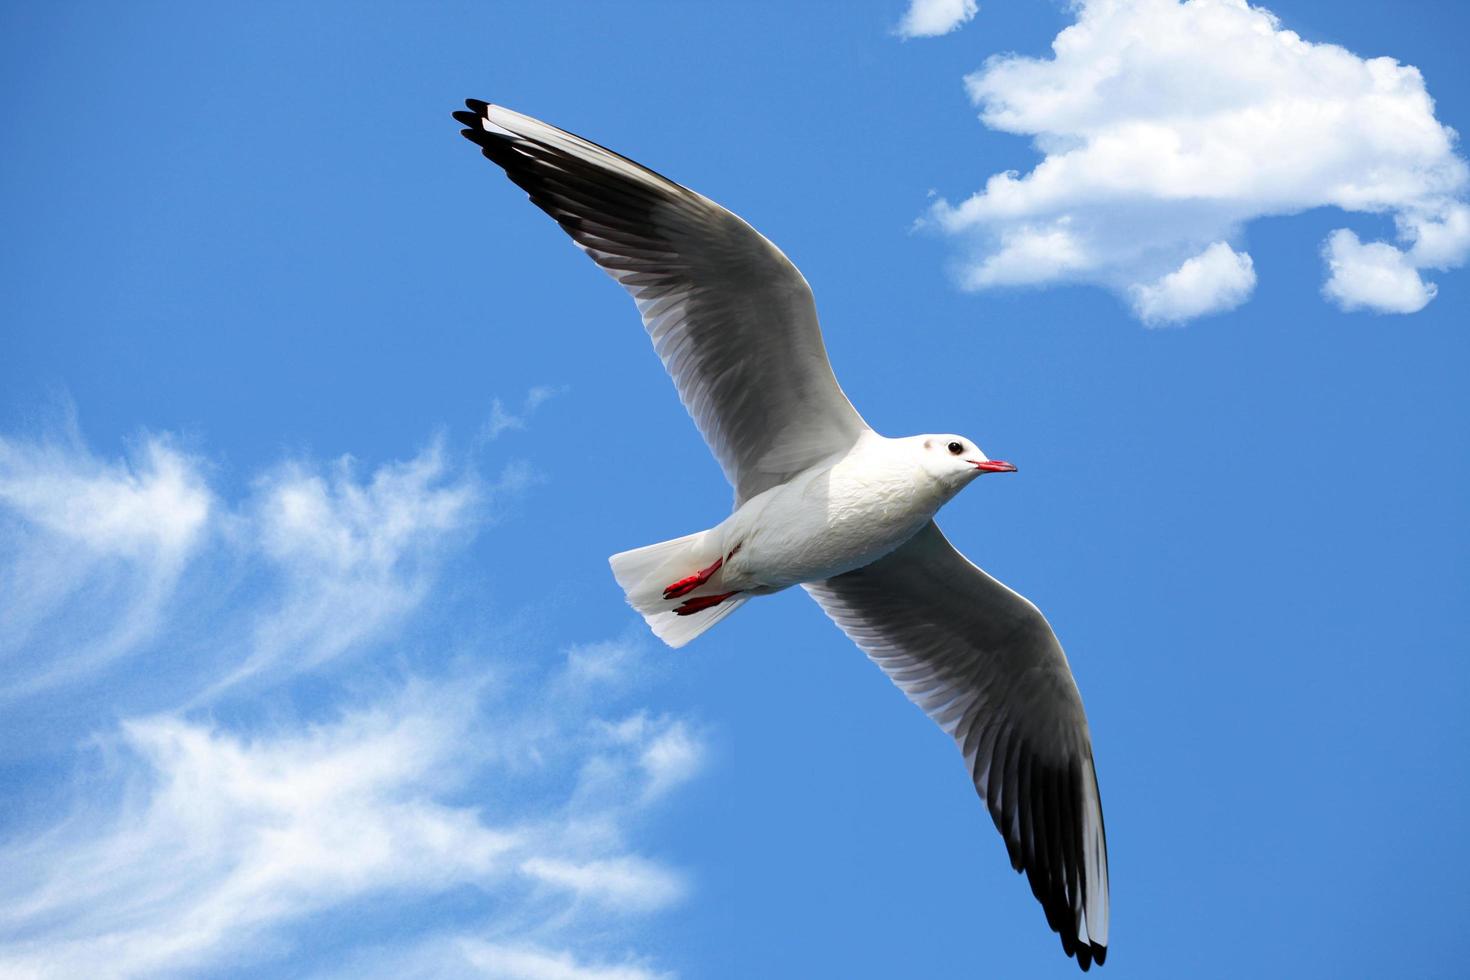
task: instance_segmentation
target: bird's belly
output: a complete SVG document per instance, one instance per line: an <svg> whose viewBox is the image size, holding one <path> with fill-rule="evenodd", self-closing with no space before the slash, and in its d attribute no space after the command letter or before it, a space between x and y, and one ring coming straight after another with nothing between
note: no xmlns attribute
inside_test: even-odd
<svg viewBox="0 0 1470 980"><path fill-rule="evenodd" d="M866 565L887 554L910 538L932 515L926 512L915 513L913 507L877 500L834 501L828 494L790 493L772 500L742 522L740 512L732 516L727 548L740 547L731 558L728 580L739 579L752 591L774 591L805 582L821 581Z"/></svg>

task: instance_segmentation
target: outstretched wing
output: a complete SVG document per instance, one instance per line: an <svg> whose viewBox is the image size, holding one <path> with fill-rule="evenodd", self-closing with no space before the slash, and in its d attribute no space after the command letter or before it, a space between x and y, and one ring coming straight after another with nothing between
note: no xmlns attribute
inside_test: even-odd
<svg viewBox="0 0 1470 980"><path fill-rule="evenodd" d="M737 504L824 459L847 450L867 427L835 381L823 344L811 291L798 270L776 247L739 218L713 202L599 145L502 107L468 99L469 111L453 114L467 128L462 131L572 237L592 259L630 292L640 309L647 330L684 403L736 491Z"/></svg>
<svg viewBox="0 0 1470 980"><path fill-rule="evenodd" d="M952 547L932 521L911 540L872 565L805 587L833 620L959 745L978 791L1005 840L1013 868L1025 872L1050 925L1084 970L1106 956L1109 910L1106 840L1088 727L1081 699L1063 652L1048 623L1035 606L983 572Z"/></svg>

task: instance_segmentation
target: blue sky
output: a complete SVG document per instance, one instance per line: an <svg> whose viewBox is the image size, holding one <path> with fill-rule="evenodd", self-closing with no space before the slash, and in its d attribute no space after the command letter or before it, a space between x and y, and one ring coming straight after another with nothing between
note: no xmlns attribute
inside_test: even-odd
<svg viewBox="0 0 1470 980"><path fill-rule="evenodd" d="M631 302L461 138L448 114L468 95L504 103L615 147L729 206L781 246L813 284L837 376L880 432L962 431L1021 472L979 484L941 515L954 543L1045 610L1067 649L1090 716L1109 835L1114 918L1106 976L1457 976L1468 865L1470 421L1462 152L1439 128L1470 129L1461 4L1277 1L1275 26L1225 0L1081 5L987 0L970 21L941 36L901 38L902 0L858 4L0 6L4 324L0 362L0 969L9 975L652 977L1073 976L944 737L798 591L758 601L677 653L648 637L607 573L606 555L716 524L730 494L641 333ZM1123 49L1112 90L1088 90L1088 68ZM1081 18L1069 55L1050 66L1053 38Z"/></svg>

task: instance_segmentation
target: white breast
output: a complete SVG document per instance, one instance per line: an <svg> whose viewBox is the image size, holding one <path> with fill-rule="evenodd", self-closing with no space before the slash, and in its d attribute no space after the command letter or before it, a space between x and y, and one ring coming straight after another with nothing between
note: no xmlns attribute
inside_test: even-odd
<svg viewBox="0 0 1470 980"><path fill-rule="evenodd" d="M892 551L931 519L945 498L936 483L919 467L906 447L871 432L838 461L811 469L745 503L719 527L727 556L724 579L726 586L756 593L772 592L798 583L820 581L865 565Z"/></svg>

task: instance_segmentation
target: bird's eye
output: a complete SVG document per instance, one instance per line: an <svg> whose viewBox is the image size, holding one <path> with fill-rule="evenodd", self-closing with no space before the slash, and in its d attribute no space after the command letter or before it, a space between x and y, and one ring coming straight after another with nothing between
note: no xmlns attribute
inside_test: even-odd
<svg viewBox="0 0 1470 980"><path fill-rule="evenodd" d="M954 455L960 455L963 451L963 445L959 442L950 442L947 447L949 452Z"/></svg>

